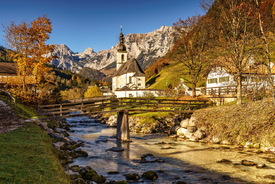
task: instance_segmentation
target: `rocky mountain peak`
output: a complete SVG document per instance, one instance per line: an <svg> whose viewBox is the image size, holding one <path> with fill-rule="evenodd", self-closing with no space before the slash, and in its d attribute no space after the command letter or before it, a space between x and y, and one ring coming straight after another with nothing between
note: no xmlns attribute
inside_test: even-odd
<svg viewBox="0 0 275 184"><path fill-rule="evenodd" d="M81 53L87 55L91 55L96 52L90 47L86 49L85 48L84 52Z"/></svg>
<svg viewBox="0 0 275 184"><path fill-rule="evenodd" d="M175 40L174 36L171 34L175 32L175 29L172 27L166 26L162 26L161 28L151 32L143 34L134 34L132 33L125 36L125 44L128 52L129 58L135 57L139 63L143 69L152 63L158 58L164 56L172 47ZM52 54L58 57L52 61L52 64L60 68L64 69L68 69L74 72L79 73L83 67L87 67L93 69L101 70L116 61L116 49L114 46L108 50L103 50L98 52L94 52L92 48L87 48L84 52L80 53L75 53L69 49L66 45L63 44L59 45L55 45L55 48Z"/></svg>

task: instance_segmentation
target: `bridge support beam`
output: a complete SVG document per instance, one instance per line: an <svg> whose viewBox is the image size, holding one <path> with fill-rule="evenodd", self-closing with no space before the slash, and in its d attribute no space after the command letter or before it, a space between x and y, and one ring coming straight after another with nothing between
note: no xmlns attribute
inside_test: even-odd
<svg viewBox="0 0 275 184"><path fill-rule="evenodd" d="M130 134L129 125L128 116L129 114L127 110L122 110L117 113L117 139L123 141L131 141L130 138Z"/></svg>

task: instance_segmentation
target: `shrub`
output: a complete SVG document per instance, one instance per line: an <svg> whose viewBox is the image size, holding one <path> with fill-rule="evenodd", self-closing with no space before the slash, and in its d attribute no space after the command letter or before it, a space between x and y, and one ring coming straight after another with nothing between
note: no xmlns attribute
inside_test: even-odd
<svg viewBox="0 0 275 184"><path fill-rule="evenodd" d="M102 93L100 89L96 86L92 86L91 88L90 86L84 94L85 99L86 98L98 96L102 96Z"/></svg>

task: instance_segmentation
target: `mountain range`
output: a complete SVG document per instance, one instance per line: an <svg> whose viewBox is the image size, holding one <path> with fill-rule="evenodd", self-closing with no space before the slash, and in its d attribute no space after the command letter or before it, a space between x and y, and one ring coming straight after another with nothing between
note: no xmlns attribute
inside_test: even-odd
<svg viewBox="0 0 275 184"><path fill-rule="evenodd" d="M128 59L133 57L136 58L141 67L144 69L151 64L157 59L164 56L174 44L175 38L174 34L176 30L172 27L166 26L162 26L161 28L148 33L140 34L134 34L132 33L125 36L125 43L128 53L129 58ZM51 54L57 57L51 61L51 64L55 66L60 69L69 70L76 73L83 73L81 72L84 68L87 73L87 69L103 71L103 73L109 73L105 71L115 70L116 64L115 65L116 57L116 47L114 46L107 50L102 50L96 53L92 48L88 48L83 52L79 53L75 53L67 46L63 44L59 45L55 45L55 49Z"/></svg>

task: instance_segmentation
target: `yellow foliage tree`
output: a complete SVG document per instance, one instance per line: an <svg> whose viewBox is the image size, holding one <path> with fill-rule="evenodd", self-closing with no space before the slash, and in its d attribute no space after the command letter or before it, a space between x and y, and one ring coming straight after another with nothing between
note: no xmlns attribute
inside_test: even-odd
<svg viewBox="0 0 275 184"><path fill-rule="evenodd" d="M84 94L85 99L86 98L98 96L102 96L102 93L100 89L96 86L92 86L91 88L90 86Z"/></svg>
<svg viewBox="0 0 275 184"><path fill-rule="evenodd" d="M39 17L30 24L23 22L17 25L14 23L12 23L6 27L4 31L7 44L16 52L10 52L10 55L17 64L17 72L20 77L22 81L23 91L27 90L26 89L26 76L34 75L36 83L38 83L40 78L43 74L49 70L45 64L51 61L52 57L46 57L45 55L51 52L54 47L50 45L46 45L46 41L49 39L49 35L52 30L52 25L49 19L45 16L42 17Z"/></svg>

